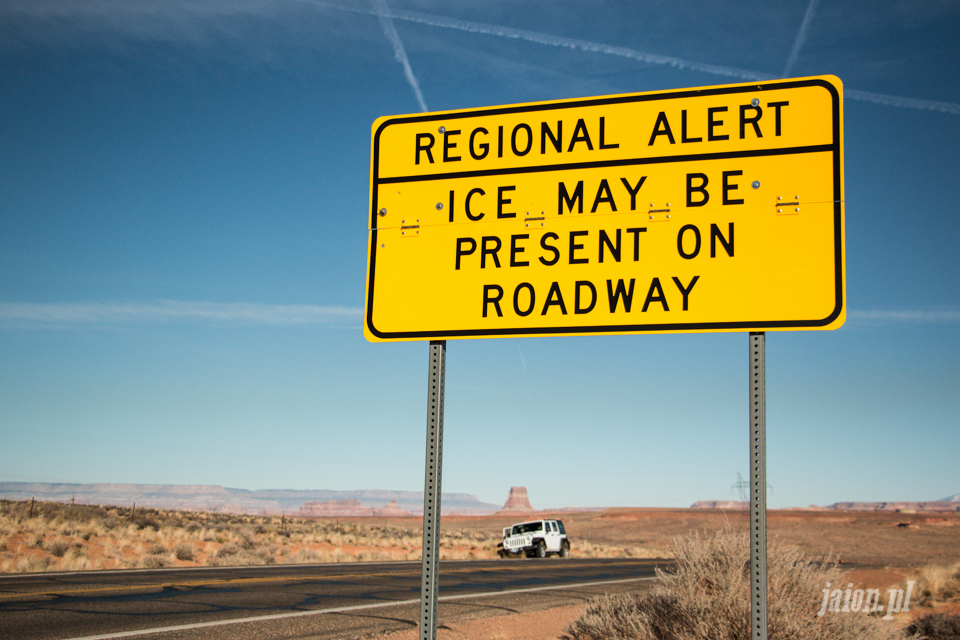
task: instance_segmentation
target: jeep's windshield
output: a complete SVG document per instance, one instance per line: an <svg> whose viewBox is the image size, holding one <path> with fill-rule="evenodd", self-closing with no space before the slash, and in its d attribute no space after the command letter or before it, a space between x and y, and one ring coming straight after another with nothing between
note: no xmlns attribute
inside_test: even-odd
<svg viewBox="0 0 960 640"><path fill-rule="evenodd" d="M522 534L530 532L541 531L542 529L542 522L535 522L531 523L526 523L513 526L512 531L512 535Z"/></svg>

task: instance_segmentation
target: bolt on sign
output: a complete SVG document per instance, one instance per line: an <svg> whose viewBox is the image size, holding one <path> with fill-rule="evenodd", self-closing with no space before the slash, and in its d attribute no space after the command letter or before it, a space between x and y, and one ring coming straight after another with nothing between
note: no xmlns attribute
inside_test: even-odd
<svg viewBox="0 0 960 640"><path fill-rule="evenodd" d="M598 334L835 329L845 321L842 83L834 76L798 79L379 118L373 125L365 335L372 341Z"/></svg>

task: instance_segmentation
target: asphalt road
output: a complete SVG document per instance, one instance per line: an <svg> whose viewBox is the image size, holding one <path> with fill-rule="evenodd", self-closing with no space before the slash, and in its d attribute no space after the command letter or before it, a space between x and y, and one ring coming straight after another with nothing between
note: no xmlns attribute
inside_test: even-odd
<svg viewBox="0 0 960 640"><path fill-rule="evenodd" d="M19 575L0 577L0 639L53 640L131 637L162 640L180 639L349 638L415 626L419 615L420 563L364 563L324 565L297 565ZM655 566L666 567L667 561L624 559L565 559L441 562L439 623L580 603L603 593L645 590L653 579Z"/></svg>

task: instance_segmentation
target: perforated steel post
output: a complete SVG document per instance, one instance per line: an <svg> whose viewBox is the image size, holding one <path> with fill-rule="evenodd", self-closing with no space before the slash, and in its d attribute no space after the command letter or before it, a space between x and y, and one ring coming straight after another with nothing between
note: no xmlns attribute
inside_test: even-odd
<svg viewBox="0 0 960 640"><path fill-rule="evenodd" d="M444 395L446 341L431 341L429 356L427 425L423 525L420 631L420 640L435 640L437 624L437 602L439 582L439 545Z"/></svg>
<svg viewBox="0 0 960 640"><path fill-rule="evenodd" d="M766 534L765 416L765 332L751 332L749 336L750 438L750 528L751 640L767 640Z"/></svg>

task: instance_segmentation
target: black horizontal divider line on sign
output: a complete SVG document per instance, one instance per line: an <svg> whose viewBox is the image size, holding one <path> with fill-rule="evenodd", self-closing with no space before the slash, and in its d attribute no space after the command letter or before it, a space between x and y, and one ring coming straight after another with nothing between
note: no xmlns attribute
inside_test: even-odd
<svg viewBox="0 0 960 640"><path fill-rule="evenodd" d="M791 155L810 153L835 152L839 143L835 142L825 144L755 150L691 154L585 162L555 164L468 171L448 173L376 178L376 185L418 182L440 180L550 172L572 170L632 166L740 158Z"/></svg>
<svg viewBox="0 0 960 640"><path fill-rule="evenodd" d="M503 115L530 113L624 104L674 100L697 97L720 96L741 93L749 93L805 87L820 87L828 91L832 99L833 139L832 146L839 143L841 100L836 88L830 83L818 78L812 78L784 82L774 81L743 85L724 86L646 94L632 94L529 105L516 105L499 108L488 108L457 112L446 112L422 115L400 116L384 121L374 134L372 173L372 181L375 185L385 181L379 175L380 136L384 129L392 125L437 122Z"/></svg>

